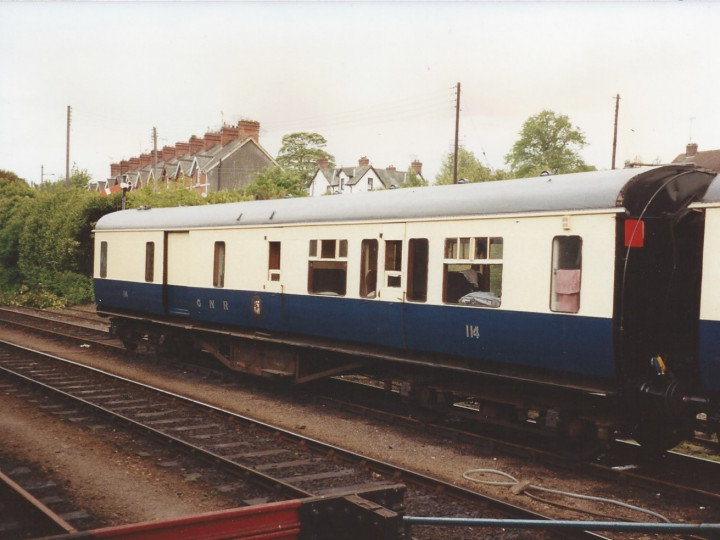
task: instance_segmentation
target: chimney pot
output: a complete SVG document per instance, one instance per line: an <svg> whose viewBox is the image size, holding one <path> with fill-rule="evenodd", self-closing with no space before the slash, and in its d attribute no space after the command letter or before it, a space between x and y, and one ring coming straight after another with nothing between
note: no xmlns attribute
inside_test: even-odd
<svg viewBox="0 0 720 540"><path fill-rule="evenodd" d="M367 157L368 156L364 156L360 158L358 162L361 167L369 165L370 161Z"/></svg>
<svg viewBox="0 0 720 540"><path fill-rule="evenodd" d="M252 137L255 141L255 142L259 143L259 139L260 123L256 121L244 120L239 121L237 126L238 132L237 136L238 140L242 140L248 137Z"/></svg>

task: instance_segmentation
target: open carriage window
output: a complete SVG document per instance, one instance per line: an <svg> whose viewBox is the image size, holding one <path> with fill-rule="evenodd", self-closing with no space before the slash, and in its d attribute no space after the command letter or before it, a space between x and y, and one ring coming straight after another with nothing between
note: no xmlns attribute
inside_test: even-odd
<svg viewBox="0 0 720 540"><path fill-rule="evenodd" d="M502 281L503 237L460 237L445 239L443 274L443 302L473 307L499 307L501 303Z"/></svg>
<svg viewBox="0 0 720 540"><path fill-rule="evenodd" d="M582 238L578 236L557 236L553 240L550 310L557 312L574 313L579 312L580 304L582 257Z"/></svg>
<svg viewBox="0 0 720 540"><path fill-rule="evenodd" d="M310 240L308 268L308 292L312 294L332 296L342 296L346 295L347 275L347 257L348 245L347 240L323 239L323 240Z"/></svg>

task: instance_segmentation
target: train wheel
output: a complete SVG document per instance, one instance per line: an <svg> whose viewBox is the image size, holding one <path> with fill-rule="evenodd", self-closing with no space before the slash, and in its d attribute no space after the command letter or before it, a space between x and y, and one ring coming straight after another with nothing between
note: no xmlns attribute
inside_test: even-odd
<svg viewBox="0 0 720 540"><path fill-rule="evenodd" d="M124 346L127 350L131 351L135 351L138 347L142 337L131 329L126 327L121 327L118 332L118 335Z"/></svg>
<svg viewBox="0 0 720 540"><path fill-rule="evenodd" d="M663 423L656 419L646 420L638 423L632 435L648 456L657 456L678 445L683 439L676 429Z"/></svg>

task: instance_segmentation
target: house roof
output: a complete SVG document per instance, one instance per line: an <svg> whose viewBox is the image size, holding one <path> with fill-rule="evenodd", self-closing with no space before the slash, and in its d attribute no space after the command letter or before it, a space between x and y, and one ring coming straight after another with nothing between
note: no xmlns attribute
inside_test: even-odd
<svg viewBox="0 0 720 540"><path fill-rule="evenodd" d="M720 150L697 151L698 146L694 142L687 145L686 153L680 154L671 162L674 163L679 163L683 164L688 163L693 163L701 167L720 172Z"/></svg>
<svg viewBox="0 0 720 540"><path fill-rule="evenodd" d="M363 165L365 166L346 167L342 167L331 169L319 169L326 179L331 187L339 186L340 180L340 175L343 174L349 179L345 184L351 186L357 184L365 175L371 169L386 188L398 187L404 183L407 178L407 171L399 171L391 168L387 169L377 168L371 165Z"/></svg>

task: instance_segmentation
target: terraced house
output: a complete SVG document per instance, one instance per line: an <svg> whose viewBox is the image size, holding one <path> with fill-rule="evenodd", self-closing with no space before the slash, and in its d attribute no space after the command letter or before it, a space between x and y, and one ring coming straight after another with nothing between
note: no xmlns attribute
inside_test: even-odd
<svg viewBox="0 0 720 540"><path fill-rule="evenodd" d="M89 188L107 194L120 190L124 187L128 189L138 189L154 181L159 181L169 185L174 182L182 182L185 187L204 193L235 189L243 187L251 183L256 175L268 166L276 166L275 160L259 143L260 123L252 121L241 121L235 126L223 126L219 132L206 132L203 138L193 136L186 142L180 142L157 151L157 156L152 153L148 153L112 164L110 176L107 180L91 184Z"/></svg>

